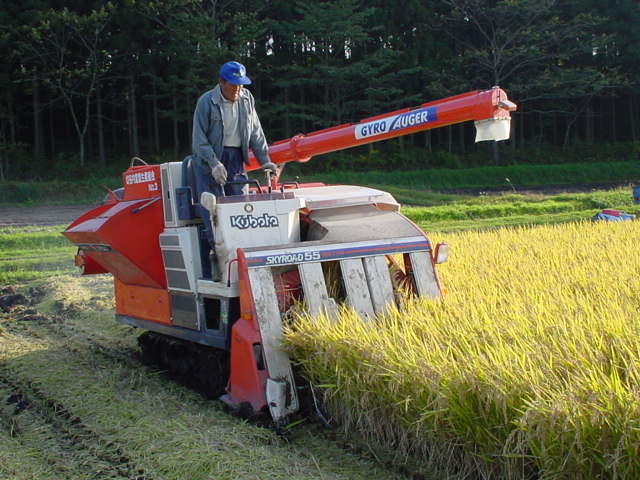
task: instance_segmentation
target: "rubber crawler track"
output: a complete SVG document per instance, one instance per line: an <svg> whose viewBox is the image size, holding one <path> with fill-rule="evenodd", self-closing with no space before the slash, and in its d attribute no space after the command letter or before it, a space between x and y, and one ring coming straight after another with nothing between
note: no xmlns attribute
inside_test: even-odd
<svg viewBox="0 0 640 480"><path fill-rule="evenodd" d="M204 346L153 332L145 332L138 337L138 342L142 350L142 359L145 364L156 366L168 372L170 377L176 381L200 392L210 399L217 398L224 393L229 377L229 356L228 352Z"/></svg>

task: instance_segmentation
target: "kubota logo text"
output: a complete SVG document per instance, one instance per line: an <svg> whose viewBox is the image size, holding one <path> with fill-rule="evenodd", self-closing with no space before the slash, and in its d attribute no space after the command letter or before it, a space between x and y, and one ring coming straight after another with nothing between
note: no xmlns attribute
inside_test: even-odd
<svg viewBox="0 0 640 480"><path fill-rule="evenodd" d="M231 227L243 230L245 229L266 228L278 227L279 225L278 217L265 213L261 216L255 217L251 214L230 216Z"/></svg>
<svg viewBox="0 0 640 480"><path fill-rule="evenodd" d="M388 133L393 131L411 127L432 122L437 120L437 111L436 107L425 107L400 114L394 115L358 125L355 127L355 135L356 139L360 139L372 137Z"/></svg>

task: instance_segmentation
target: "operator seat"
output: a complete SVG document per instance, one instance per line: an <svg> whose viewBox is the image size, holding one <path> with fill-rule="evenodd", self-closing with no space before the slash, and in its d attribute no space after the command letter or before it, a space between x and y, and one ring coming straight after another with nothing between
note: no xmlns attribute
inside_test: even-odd
<svg viewBox="0 0 640 480"><path fill-rule="evenodd" d="M197 226L200 243L200 257L203 275L204 278L211 278L212 272L211 266L212 258L212 253L215 249L214 243L209 241L207 237L205 222L211 222L208 218L209 212L200 205L200 200L197 196L198 188L197 190L195 167L192 156L189 155L182 160L182 186L176 189L176 201L179 220L193 220L201 217L203 222Z"/></svg>

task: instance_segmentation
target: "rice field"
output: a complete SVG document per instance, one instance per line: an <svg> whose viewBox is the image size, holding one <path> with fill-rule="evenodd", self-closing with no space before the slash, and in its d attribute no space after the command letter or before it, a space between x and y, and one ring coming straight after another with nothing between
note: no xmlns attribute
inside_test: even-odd
<svg viewBox="0 0 640 480"><path fill-rule="evenodd" d="M453 249L451 261L438 269L448 293L443 302L409 301L404 313L393 312L376 323L365 324L346 310L336 325L324 319L301 319L298 329L289 333L290 346L324 397L334 425L340 424L346 435L325 432L310 419L291 428L287 438L229 416L216 402L207 401L139 363L135 338L139 332L114 322L110 276L72 277L74 248L59 234L65 225L0 228L0 288L11 283L33 303L0 318L0 478L243 478L428 479L489 477L496 478L640 478L637 458L638 438L637 374L634 369L640 350L637 344L638 262L635 250L640 232L635 222L616 224L566 223L587 218L605 206L640 214L626 189L563 195L520 194L473 197L398 189L424 206L403 208L403 212L432 235L431 241L447 241ZM564 225L495 230L502 226L551 222ZM475 232L449 233L470 228Z"/></svg>
<svg viewBox="0 0 640 480"><path fill-rule="evenodd" d="M287 333L288 347L323 393L329 414L348 432L364 434L372 445L385 445L433 467L460 474L496 478L587 479L597 478L624 479L640 478L640 260L640 223L580 223L446 234L452 253L450 262L439 266L440 278L448 293L443 300L408 300L402 312L395 310L376 322L365 322L345 308L336 323L324 318L302 318Z"/></svg>

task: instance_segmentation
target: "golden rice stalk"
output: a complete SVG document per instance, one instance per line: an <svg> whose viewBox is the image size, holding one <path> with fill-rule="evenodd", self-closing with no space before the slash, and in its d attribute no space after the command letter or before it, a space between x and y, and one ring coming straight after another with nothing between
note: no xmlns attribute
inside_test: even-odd
<svg viewBox="0 0 640 480"><path fill-rule="evenodd" d="M413 452L438 467L471 469L503 478L640 478L640 321L640 222L584 223L447 235L453 254L449 263L440 266L440 278L450 293L441 302L422 299L407 301L402 311L392 310L377 322L364 322L352 311L343 308L338 323L302 315L285 334L289 346L314 382L326 385L327 405L347 429L357 428L377 442Z"/></svg>

